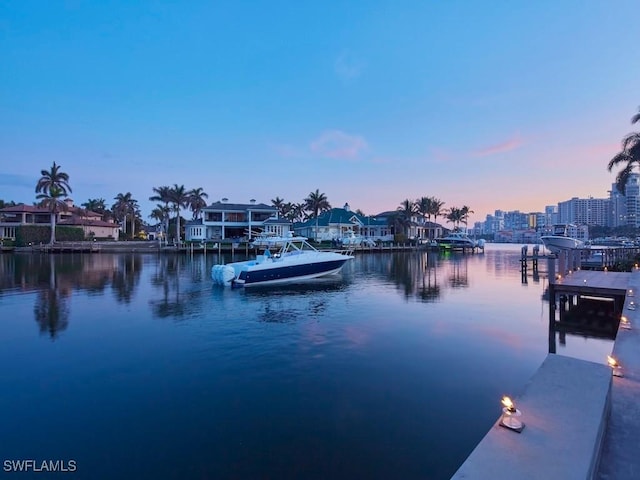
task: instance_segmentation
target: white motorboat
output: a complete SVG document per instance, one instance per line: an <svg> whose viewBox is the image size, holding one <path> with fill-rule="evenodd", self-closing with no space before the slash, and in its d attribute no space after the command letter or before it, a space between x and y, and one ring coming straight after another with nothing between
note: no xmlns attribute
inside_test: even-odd
<svg viewBox="0 0 640 480"><path fill-rule="evenodd" d="M480 246L477 241L469 237L466 233L458 231L454 231L443 237L437 238L434 240L440 248L453 250L483 248L484 246L484 241Z"/></svg>
<svg viewBox="0 0 640 480"><path fill-rule="evenodd" d="M282 244L277 253L272 255L268 247L262 255L256 255L257 259L212 266L211 276L214 282L221 285L236 286L247 286L287 283L315 278L338 273L347 261L354 259L349 250L335 251L319 251L307 242L307 238L290 236L290 237L271 238L272 245Z"/></svg>
<svg viewBox="0 0 640 480"><path fill-rule="evenodd" d="M558 253L563 250L579 248L585 244L580 240L569 236L569 225L553 225L552 235L544 235L540 237L540 239L546 248L552 253Z"/></svg>

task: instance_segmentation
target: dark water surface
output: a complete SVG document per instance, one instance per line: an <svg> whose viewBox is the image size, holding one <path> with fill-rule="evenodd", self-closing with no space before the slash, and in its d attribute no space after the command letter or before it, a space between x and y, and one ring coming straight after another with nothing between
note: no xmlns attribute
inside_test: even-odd
<svg viewBox="0 0 640 480"><path fill-rule="evenodd" d="M68 478L363 479L449 479L497 418L502 394L517 396L549 352L548 305L544 299L545 273L523 285L519 269L519 245L488 245L484 255L388 253L358 255L336 278L274 289L231 290L213 286L208 273L218 257L115 254L71 255L0 255L0 459L74 460L78 470ZM567 334L556 353L603 363L612 346L612 341Z"/></svg>

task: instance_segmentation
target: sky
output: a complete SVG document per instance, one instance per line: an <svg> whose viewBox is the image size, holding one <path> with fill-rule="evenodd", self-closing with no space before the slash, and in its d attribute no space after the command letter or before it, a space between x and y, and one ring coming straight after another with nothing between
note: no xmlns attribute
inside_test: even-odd
<svg viewBox="0 0 640 480"><path fill-rule="evenodd" d="M470 206L470 222L483 220L496 209L532 212L574 197L606 198L617 173L606 171L608 160L619 151L622 138L635 129L630 120L640 106L640 40L637 0L441 1L212 1L4 0L0 2L0 200L33 203L39 173L56 162L69 175L73 201L78 205L92 198L104 198L110 206L118 193L132 192L146 220L155 203L148 200L156 186L179 184L188 189L203 187L212 203L226 197L233 203L247 203L252 199L268 204L276 197L299 203L312 191L321 190L334 208L348 204L370 215L398 208L403 200L432 195L444 202L444 208Z"/></svg>

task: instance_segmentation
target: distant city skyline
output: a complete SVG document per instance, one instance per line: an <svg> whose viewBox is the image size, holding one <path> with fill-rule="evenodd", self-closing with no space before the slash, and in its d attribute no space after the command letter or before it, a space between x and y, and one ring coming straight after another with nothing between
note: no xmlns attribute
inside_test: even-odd
<svg viewBox="0 0 640 480"><path fill-rule="evenodd" d="M606 170L607 162L619 151L622 138L634 129L630 122L640 103L640 63L629 59L640 39L634 15L638 2L569 1L501 4L482 2L327 2L307 5L278 2L194 2L173 4L153 2L45 2L24 0L5 2L0 27L0 49L6 74L0 77L0 199L32 204L40 171L57 162L70 176L73 200L79 205L91 198L104 198L110 207L116 194L130 192L139 202L145 222L155 203L148 200L154 187L174 184L205 188L211 203L226 196L231 202L248 203L250 199L269 204L275 196L297 203L318 188L335 208L347 204L370 215L397 208L403 200L432 195L445 202L444 208L470 206L469 226L498 210L532 212L574 197L605 197L617 174Z"/></svg>

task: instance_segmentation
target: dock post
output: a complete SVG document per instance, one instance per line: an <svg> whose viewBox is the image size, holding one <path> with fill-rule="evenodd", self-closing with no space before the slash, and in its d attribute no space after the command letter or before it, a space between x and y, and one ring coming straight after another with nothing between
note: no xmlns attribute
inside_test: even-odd
<svg viewBox="0 0 640 480"><path fill-rule="evenodd" d="M551 280L552 276L550 279L549 288L548 286L549 302L549 353L556 353L556 343L555 339L556 325L555 313L556 307L556 300L555 283Z"/></svg>

